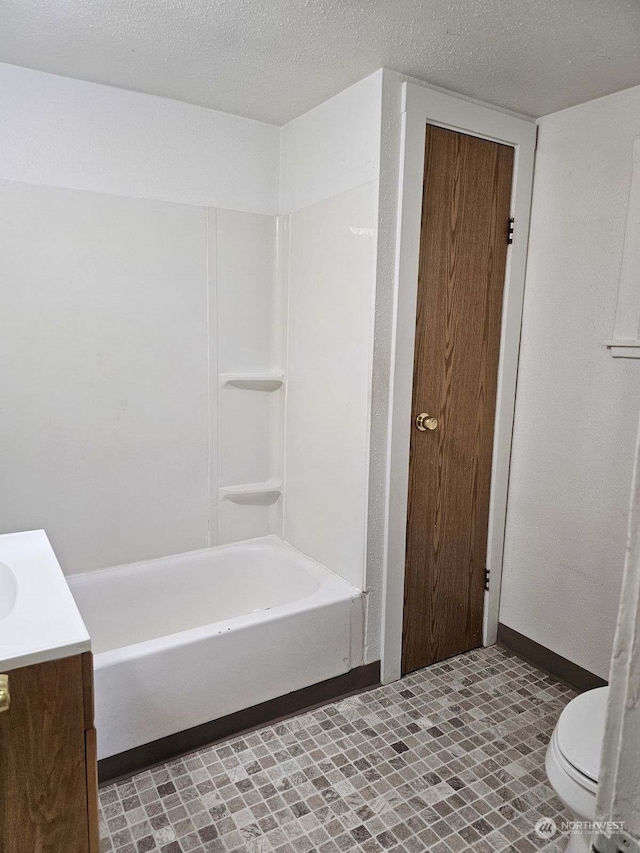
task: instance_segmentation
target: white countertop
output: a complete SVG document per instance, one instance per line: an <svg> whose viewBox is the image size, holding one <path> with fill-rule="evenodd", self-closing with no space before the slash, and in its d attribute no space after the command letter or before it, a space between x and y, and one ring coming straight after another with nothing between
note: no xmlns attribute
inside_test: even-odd
<svg viewBox="0 0 640 853"><path fill-rule="evenodd" d="M0 673L21 667L83 653L91 650L90 638L59 564L44 530L0 535Z"/></svg>

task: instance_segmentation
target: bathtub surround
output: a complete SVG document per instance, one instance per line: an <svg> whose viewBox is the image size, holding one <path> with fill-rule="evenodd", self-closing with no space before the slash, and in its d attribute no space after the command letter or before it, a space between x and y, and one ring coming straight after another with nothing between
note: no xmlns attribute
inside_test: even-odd
<svg viewBox="0 0 640 853"><path fill-rule="evenodd" d="M200 374L176 375L174 388L160 373L155 378L166 398L152 400L163 446L147 450L149 459L180 468L174 449L188 441L200 459L193 477L185 470L185 486L155 479L145 471L133 491L126 478L142 442L134 443L111 492L100 496L101 453L88 467L81 494L70 470L67 500L59 507L44 493L41 507L30 513L25 505L15 506L7 522L13 529L47 527L67 573L104 567L283 531L296 546L361 588L364 581L376 218L376 184L382 72L378 72L281 129L163 99L0 65L0 82L7 94L7 124L13 135L0 171L5 179L94 190L126 196L145 194L207 206L186 207L207 243L190 249L199 314L205 299L208 327L175 329ZM97 396L104 418L102 444L118 450L125 432L119 407L121 377L112 375L96 390L88 382L99 356L82 349L87 379L73 385L76 408L89 407ZM109 350L109 337L100 326L100 292L111 290L107 281L84 293L97 349ZM199 402L184 400L182 434L162 425L162 412L192 386ZM171 159L179 149L183 159L207 176L199 195L185 173L174 183ZM77 498L85 517L96 517L84 542L65 525ZM64 297L68 269L59 268L56 324L60 329L72 307ZM75 154L66 131L69 125L91 142L97 168L84 150ZM47 443L48 424L43 412L35 432L25 436L30 447ZM134 318L123 336L130 360L140 347ZM150 355L132 368L140 385L157 364ZM47 229L38 229L28 251L46 254ZM123 266L137 249L118 236ZM143 242L150 250L155 240L169 251L170 236L159 234ZM143 494L150 518L146 523L134 504ZM103 197L97 193L74 196L99 207ZM169 325L172 309L160 300L156 308ZM119 496L119 518L110 519L106 509ZM148 201L140 200L140 228L145 226ZM177 523L178 533L170 531L173 501L176 505ZM34 357L46 356L39 342L31 340ZM28 309L21 309L15 328L28 321ZM378 640L374 637L369 661L378 658ZM180 134L168 139L164 128L181 127ZM37 460L22 460L41 477ZM291 490L284 520L282 493ZM78 265L73 252L66 257L68 268ZM102 248L108 254L110 238L105 230ZM145 165L138 162L146 138ZM167 286L180 278L167 272ZM200 160L208 144L211 160ZM109 417L121 430L108 429ZM55 103L59 125L50 111Z"/></svg>
<svg viewBox="0 0 640 853"><path fill-rule="evenodd" d="M637 360L612 358L604 343L612 337L622 260L634 140L640 133L640 86L540 119L511 469L500 622L607 680L622 578L634 446L640 403Z"/></svg>
<svg viewBox="0 0 640 853"><path fill-rule="evenodd" d="M7 282L0 340L4 365L0 386L7 413L1 425L4 475L2 482L3 530L46 529L66 573L107 567L281 531L281 484L270 495L255 494L246 485L282 481L282 390L238 386L238 376L269 374L284 361L275 313L283 308L276 292L276 217L4 181L0 183L2 231L1 276ZM231 492L237 486L246 489L239 497Z"/></svg>
<svg viewBox="0 0 640 853"><path fill-rule="evenodd" d="M370 372L371 321L373 308L373 277L375 194L372 181L290 214L289 323L286 417L284 539L360 588L364 585L367 493L367 444L371 377Z"/></svg>
<svg viewBox="0 0 640 853"><path fill-rule="evenodd" d="M376 598L380 583L366 572L367 494L369 475L369 425L371 413L377 198L377 170L380 127L380 91L382 76L381 70L281 128L281 209L289 221L288 346L285 457L284 539ZM366 636L365 661L379 660L378 621Z"/></svg>
<svg viewBox="0 0 640 853"><path fill-rule="evenodd" d="M208 545L208 425L206 209L193 206L4 181L0 183L0 279L3 283L0 343L1 357L0 396L3 402L0 436L3 474L0 485L3 531L45 528L65 573L103 567Z"/></svg>
<svg viewBox="0 0 640 853"><path fill-rule="evenodd" d="M6 409L4 447L9 457L2 485L3 530L47 528L66 573L202 548L208 544L270 533L280 525L280 494L269 495L254 507L250 495L224 497L218 489L282 478L281 446L283 394L235 389L219 381L219 370L264 372L282 364L282 303L276 303L276 215L278 208L279 128L177 102L0 64L0 86L3 97L2 214L9 226L2 231L10 241L2 255L3 280L12 284L3 311L3 341L16 365L2 378ZM253 344L235 364L240 342L226 334L229 322L251 331ZM235 440L248 432L247 408L263 419L241 457ZM14 207L14 199L29 197L32 203ZM84 239L74 241L76 220Z"/></svg>
<svg viewBox="0 0 640 853"><path fill-rule="evenodd" d="M284 282L278 271L278 217L222 210L210 213L209 225L210 235L210 345L209 358L211 381L211 478L210 544L226 544L282 531L283 445L285 339L283 334Z"/></svg>

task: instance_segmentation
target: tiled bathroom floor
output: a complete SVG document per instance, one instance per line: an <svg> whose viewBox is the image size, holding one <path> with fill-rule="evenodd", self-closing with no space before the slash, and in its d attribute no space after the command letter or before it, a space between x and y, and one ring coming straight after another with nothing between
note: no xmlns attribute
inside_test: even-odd
<svg viewBox="0 0 640 853"><path fill-rule="evenodd" d="M100 790L102 853L216 853L226 851L254 853L323 853L388 851L414 853L431 850L435 853L560 850L567 840L557 836L550 843L539 840L533 826L541 816L559 817L562 808L545 780L544 759L546 744L563 705L574 695L570 690L497 646L468 653L408 676L396 682L202 750Z"/></svg>

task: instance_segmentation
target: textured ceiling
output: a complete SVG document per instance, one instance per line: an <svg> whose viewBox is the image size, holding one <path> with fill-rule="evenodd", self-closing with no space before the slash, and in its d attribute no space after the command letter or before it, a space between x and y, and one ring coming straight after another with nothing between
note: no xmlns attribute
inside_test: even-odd
<svg viewBox="0 0 640 853"><path fill-rule="evenodd" d="M640 83L640 0L86 0L84 0L0 0L0 61L182 100L282 125L382 66L506 108L536 117Z"/></svg>

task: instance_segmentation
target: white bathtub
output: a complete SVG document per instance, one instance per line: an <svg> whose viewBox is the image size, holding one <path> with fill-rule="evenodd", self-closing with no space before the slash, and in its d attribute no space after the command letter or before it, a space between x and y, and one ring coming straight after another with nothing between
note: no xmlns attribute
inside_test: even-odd
<svg viewBox="0 0 640 853"><path fill-rule="evenodd" d="M92 639L94 655L96 716L100 760L339 675L363 663L363 604L361 591L274 537L267 537L68 577L68 581Z"/></svg>

